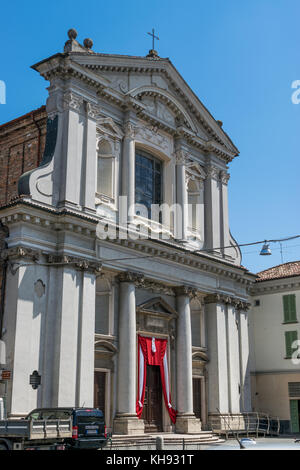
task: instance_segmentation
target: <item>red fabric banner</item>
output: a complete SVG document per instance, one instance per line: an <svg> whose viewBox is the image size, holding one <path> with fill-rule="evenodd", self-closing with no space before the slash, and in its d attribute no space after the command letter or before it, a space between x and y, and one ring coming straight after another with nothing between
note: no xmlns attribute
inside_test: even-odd
<svg viewBox="0 0 300 470"><path fill-rule="evenodd" d="M146 381L146 373L147 365L159 366L161 375L162 384L164 399L171 420L174 424L176 421L176 416L177 412L173 408L171 404L171 397L169 385L169 380L167 360L167 339L162 339L138 336L138 397L136 407L138 418L141 418L144 404Z"/></svg>

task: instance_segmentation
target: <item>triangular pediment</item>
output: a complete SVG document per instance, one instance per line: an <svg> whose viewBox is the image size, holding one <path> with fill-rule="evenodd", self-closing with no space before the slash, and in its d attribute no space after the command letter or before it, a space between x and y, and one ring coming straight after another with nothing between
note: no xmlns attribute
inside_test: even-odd
<svg viewBox="0 0 300 470"><path fill-rule="evenodd" d="M175 309L167 303L164 299L160 297L156 297L156 298L151 299L137 306L137 310L140 312L152 313L156 314L165 315L176 316L177 318L177 313Z"/></svg>
<svg viewBox="0 0 300 470"><path fill-rule="evenodd" d="M198 164L198 163L191 160L186 163L186 170L188 175L193 178L198 179L204 180L206 177L206 173L202 166Z"/></svg>
<svg viewBox="0 0 300 470"><path fill-rule="evenodd" d="M210 141L214 136L217 142L224 146L233 153L238 154L238 150L224 131L220 125L220 121L216 121L185 81L169 59L158 58L156 59L144 57L98 54L76 54L74 59L78 63L96 73L100 74L102 78L110 81L110 86L117 91L127 95L135 96L137 92L137 89L146 86L156 88L159 94L162 89L169 94L182 105L197 129L203 129L210 137ZM142 77L143 74L148 76L146 82Z"/></svg>
<svg viewBox="0 0 300 470"><path fill-rule="evenodd" d="M142 57L80 52L71 52L66 56L62 54L57 54L33 66L37 70L44 76L49 76L49 68L62 68L68 65L68 73L72 73L72 69L77 78L84 80L91 86L96 87L100 95L109 99L123 107L130 104L140 115L144 113L156 118L158 123L163 122L175 131L181 128L185 133L209 151L214 150L230 162L239 152L223 129L220 121L216 121L179 73L170 60L156 57ZM155 102L155 107L151 102Z"/></svg>
<svg viewBox="0 0 300 470"><path fill-rule="evenodd" d="M102 133L111 135L112 137L116 137L120 139L122 139L124 135L123 131L120 128L120 127L115 124L112 118L106 117L108 118L99 118L97 121L97 127Z"/></svg>

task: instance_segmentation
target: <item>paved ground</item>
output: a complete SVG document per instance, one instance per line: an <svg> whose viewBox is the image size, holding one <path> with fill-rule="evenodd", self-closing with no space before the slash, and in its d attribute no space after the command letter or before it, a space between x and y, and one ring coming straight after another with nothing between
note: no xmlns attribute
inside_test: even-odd
<svg viewBox="0 0 300 470"><path fill-rule="evenodd" d="M196 436L190 436L187 439L187 435L168 435L169 439L164 439L163 450L178 450L182 451L205 450L240 450L240 447L238 443L235 439L230 439L216 443L204 443L199 441ZM295 439L300 439L300 435L291 437L291 435L286 436L263 438L253 438L252 442L244 440L240 438L246 450L300 450L300 443L295 443ZM153 450L157 449L155 439L141 442L134 442L134 437L130 439L126 439L126 443L119 444L115 442L112 448L109 443L105 449L106 450ZM153 439L154 435L151 436Z"/></svg>
<svg viewBox="0 0 300 470"><path fill-rule="evenodd" d="M295 443L295 438L294 438L289 437L285 437L261 438L255 439L256 445L250 442L242 441L243 444L246 450L300 450L300 443ZM203 450L240 450L240 446L236 440L229 439L223 443L210 446L201 446ZM296 437L299 439L299 436Z"/></svg>

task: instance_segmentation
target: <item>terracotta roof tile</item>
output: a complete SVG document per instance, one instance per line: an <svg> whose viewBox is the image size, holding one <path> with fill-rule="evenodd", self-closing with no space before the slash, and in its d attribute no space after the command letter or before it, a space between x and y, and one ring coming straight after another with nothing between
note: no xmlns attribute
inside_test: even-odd
<svg viewBox="0 0 300 470"><path fill-rule="evenodd" d="M288 277L296 276L300 276L300 261L293 261L295 262L290 262L279 265L257 273L258 278L257 276L256 282L260 282L263 281L283 278Z"/></svg>

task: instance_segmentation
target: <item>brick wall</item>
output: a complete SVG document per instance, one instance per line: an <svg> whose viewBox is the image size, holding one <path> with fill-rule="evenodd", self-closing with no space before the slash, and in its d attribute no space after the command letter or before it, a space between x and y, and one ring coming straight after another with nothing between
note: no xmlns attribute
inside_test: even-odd
<svg viewBox="0 0 300 470"><path fill-rule="evenodd" d="M42 158L45 143L46 131L46 119L47 121L45 106L42 107L16 119L0 126L0 207L5 205L18 196L18 180L22 174L38 166ZM5 266L1 261L1 252L5 247L6 228L0 224L0 329L2 321L4 296L3 291L5 275ZM2 332L0 331L0 338Z"/></svg>
<svg viewBox="0 0 300 470"><path fill-rule="evenodd" d="M8 203L18 195L17 191L18 181L22 174L38 166L42 158L46 134L46 113L45 106L42 107L16 119L0 126L0 207Z"/></svg>

